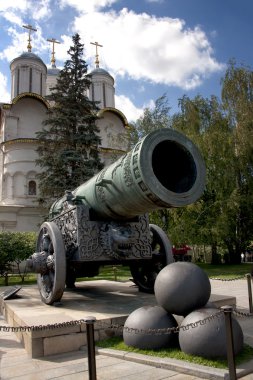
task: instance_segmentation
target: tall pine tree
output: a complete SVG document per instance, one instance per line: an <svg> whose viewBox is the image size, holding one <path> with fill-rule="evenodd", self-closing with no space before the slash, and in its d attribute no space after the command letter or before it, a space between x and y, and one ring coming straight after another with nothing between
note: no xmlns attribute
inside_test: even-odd
<svg viewBox="0 0 253 380"><path fill-rule="evenodd" d="M44 200L46 199L51 201L63 195L64 190L72 190L90 178L103 167L99 155L98 147L100 143L99 131L96 125L98 107L97 109L95 102L90 101L86 95L91 83L89 75L87 73L87 63L82 59L84 46L80 41L80 37L78 33L72 37L73 45L68 52L70 58L65 63L64 67L60 72L55 87L51 88L51 94L47 97L51 105L48 111L47 119L43 122L44 127L42 131L37 133L39 145L37 150L39 157L35 163L42 168L42 172L38 176L39 180L40 198Z"/></svg>

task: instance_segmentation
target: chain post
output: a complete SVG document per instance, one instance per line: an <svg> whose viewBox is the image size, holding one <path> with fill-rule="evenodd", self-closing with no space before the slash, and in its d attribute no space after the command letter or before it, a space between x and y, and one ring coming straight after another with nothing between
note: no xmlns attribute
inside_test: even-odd
<svg viewBox="0 0 253 380"><path fill-rule="evenodd" d="M96 371L95 349L94 330L94 324L96 320L96 318L91 316L84 318L84 322L86 323L87 346L88 350L88 362L89 376L89 380L97 380Z"/></svg>
<svg viewBox="0 0 253 380"><path fill-rule="evenodd" d="M229 379L231 380L235 380L237 379L236 372L235 360L234 349L233 335L232 326L232 314L233 310L232 306L224 306L220 308L224 313L225 319L226 337L227 353L227 357L229 373Z"/></svg>
<svg viewBox="0 0 253 380"><path fill-rule="evenodd" d="M251 274L247 273L249 274L246 274L248 287L248 291L249 305L249 313L253 313L252 297L252 293L251 280Z"/></svg>

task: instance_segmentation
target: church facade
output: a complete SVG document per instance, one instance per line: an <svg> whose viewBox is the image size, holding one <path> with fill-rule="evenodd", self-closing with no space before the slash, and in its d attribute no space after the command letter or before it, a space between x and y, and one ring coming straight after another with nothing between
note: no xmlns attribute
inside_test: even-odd
<svg viewBox="0 0 253 380"><path fill-rule="evenodd" d="M11 103L0 103L0 142L1 146L0 155L0 230L17 231L37 231L45 216L45 210L39 207L36 200L39 195L37 176L41 168L35 165L37 154L36 150L38 145L36 137L36 133L42 130L42 122L46 117L46 113L50 105L46 97L56 82L59 71L55 66L55 60L51 60L52 67L48 69L44 62L35 54L29 50L16 58L10 63L11 77ZM106 166L116 157L125 153L127 149L127 133L128 123L124 114L119 110L115 108L115 96L114 79L107 71L99 67L98 59L96 61L96 67L91 73L91 85L87 96L98 103L100 109L98 113L99 118L97 122L100 132L101 141L100 152L102 160Z"/></svg>

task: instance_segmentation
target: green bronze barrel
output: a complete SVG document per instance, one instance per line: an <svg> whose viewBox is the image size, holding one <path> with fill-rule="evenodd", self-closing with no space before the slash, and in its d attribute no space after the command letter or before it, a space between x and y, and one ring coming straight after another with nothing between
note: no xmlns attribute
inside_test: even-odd
<svg viewBox="0 0 253 380"><path fill-rule="evenodd" d="M77 188L73 191L74 201L81 202L90 207L99 217L120 220L126 220L145 213L162 208L180 207L193 203L202 195L205 185L205 165L198 149L192 141L177 131L167 128L152 132L139 141L131 151L103 170L91 179ZM50 212L51 217L60 213L66 196L53 203Z"/></svg>

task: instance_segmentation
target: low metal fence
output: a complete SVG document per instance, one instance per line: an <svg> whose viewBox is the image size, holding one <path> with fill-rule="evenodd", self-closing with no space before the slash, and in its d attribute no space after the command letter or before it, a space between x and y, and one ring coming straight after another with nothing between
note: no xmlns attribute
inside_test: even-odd
<svg viewBox="0 0 253 380"><path fill-rule="evenodd" d="M236 371L234 348L232 324L232 314L238 317L244 317L253 318L252 308L252 291L251 282L252 278L251 274L246 274L249 303L249 312L244 312L231 306L223 306L216 313L198 321L182 326L159 329L144 329L130 328L126 327L122 324L109 324L102 321L97 321L95 317L91 316L82 319L59 323L44 325L20 326L13 327L11 326L0 326L0 332L20 332L46 330L50 330L73 326L86 324L87 347L88 357L89 380L97 380L96 369L96 357L95 350L94 327L109 330L120 330L122 333L124 329L129 332L133 332L137 334L142 334L159 335L164 334L179 333L180 329L187 330L191 328L195 328L199 325L203 325L224 314L225 321L227 352L227 358L229 374L229 380L235 380L245 375L242 374L238 375ZM231 281L235 281L239 279L245 278L245 276L241 276L233 279L211 278L211 280Z"/></svg>

